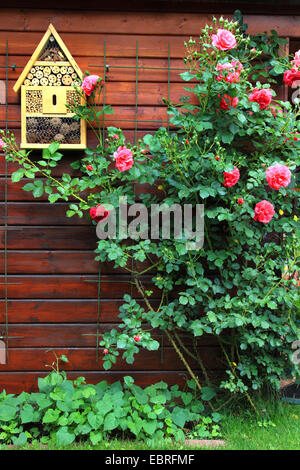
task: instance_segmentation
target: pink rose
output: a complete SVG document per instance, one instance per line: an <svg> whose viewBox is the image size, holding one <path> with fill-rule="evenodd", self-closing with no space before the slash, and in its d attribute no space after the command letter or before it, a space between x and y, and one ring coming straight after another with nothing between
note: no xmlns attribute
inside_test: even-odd
<svg viewBox="0 0 300 470"><path fill-rule="evenodd" d="M270 112L271 111L273 116L275 117L279 114L281 114L282 116L283 112L282 108L273 106L271 106L270 108Z"/></svg>
<svg viewBox="0 0 300 470"><path fill-rule="evenodd" d="M273 189L279 190L282 187L286 187L290 184L291 178L291 173L289 169L284 165L279 164L275 164L267 169L265 173L267 181L270 187Z"/></svg>
<svg viewBox="0 0 300 470"><path fill-rule="evenodd" d="M235 185L238 181L240 177L240 173L238 168L236 167L233 168L235 169L229 172L223 172L224 178L224 186L229 187L231 187Z"/></svg>
<svg viewBox="0 0 300 470"><path fill-rule="evenodd" d="M287 70L284 74L283 80L285 84L292 87L295 81L296 81L300 80L300 70L296 69L298 68L293 67L291 70Z"/></svg>
<svg viewBox="0 0 300 470"><path fill-rule="evenodd" d="M133 155L131 151L125 147L119 147L117 151L117 152L114 153L114 156L116 164L116 168L121 171L125 171L130 169L133 165L134 161L133 160Z"/></svg>
<svg viewBox="0 0 300 470"><path fill-rule="evenodd" d="M229 72L224 75L220 74L216 77L218 81L224 80L230 83L236 83L240 81L240 74L243 68L242 64L237 60L232 60L232 62L223 64L217 64L216 69L216 71L222 71Z"/></svg>
<svg viewBox="0 0 300 470"><path fill-rule="evenodd" d="M249 96L249 100L252 102L257 102L259 105L259 109L261 110L265 108L271 103L272 99L272 93L271 89L260 89L254 88L252 92Z"/></svg>
<svg viewBox="0 0 300 470"><path fill-rule="evenodd" d="M295 68L300 66L300 50L299 50L295 53L294 58L295 59L291 61L291 63Z"/></svg>
<svg viewBox="0 0 300 470"><path fill-rule="evenodd" d="M262 223L266 223L270 222L272 218L275 213L274 206L269 202L265 200L263 200L255 205L255 213L254 220Z"/></svg>
<svg viewBox="0 0 300 470"><path fill-rule="evenodd" d="M217 34L213 34L211 38L212 40L212 45L216 47L217 49L222 50L229 50L235 48L237 44L235 36L229 31L227 30L218 29Z"/></svg>
<svg viewBox="0 0 300 470"><path fill-rule="evenodd" d="M5 143L0 137L0 150L2 150L5 145Z"/></svg>
<svg viewBox="0 0 300 470"><path fill-rule="evenodd" d="M100 78L98 75L89 75L85 77L81 86L81 88L85 93L88 96L90 96L94 89L96 88L97 84L97 83Z"/></svg>
<svg viewBox="0 0 300 470"><path fill-rule="evenodd" d="M233 98L228 95L223 95L225 96L221 98L220 107L220 108L224 110L228 110L231 107L235 108L237 106L239 99L236 97Z"/></svg>
<svg viewBox="0 0 300 470"><path fill-rule="evenodd" d="M110 213L110 211L106 210L104 207L99 204L95 207L90 208L90 215L91 217L96 223L105 221L108 217Z"/></svg>

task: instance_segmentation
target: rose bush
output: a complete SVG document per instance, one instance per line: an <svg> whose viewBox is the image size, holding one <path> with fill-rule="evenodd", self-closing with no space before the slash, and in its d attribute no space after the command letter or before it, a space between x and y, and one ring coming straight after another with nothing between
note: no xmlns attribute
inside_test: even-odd
<svg viewBox="0 0 300 470"><path fill-rule="evenodd" d="M203 400L210 400L220 393L245 394L253 406L252 393L265 387L278 389L280 377L299 374L298 366L291 361L293 341L299 338L299 331L295 323L299 301L299 289L295 288L294 272L299 271L298 192L293 191L293 183L299 163L299 141L293 139L299 130L298 110L289 103L278 100L269 82L252 81L258 70L251 62L265 51L266 40L262 41L262 48L241 30L239 23L222 19L203 29L198 43L192 39L186 44L187 53L184 59L187 69L181 76L185 82L191 82L179 104L166 103L172 129L161 128L153 135L147 135L135 145L128 143L120 129L108 128L105 143L97 123L103 114L113 111L107 106L97 108L102 85L79 90L81 94L91 98L86 105L70 107L79 118L85 118L100 142L96 149L87 149L84 158L71 165L82 170L82 177L72 178L65 173L60 182L51 176L51 170L61 158L59 144L53 143L44 151L42 160L38 163L31 160L27 152L19 150L12 135L4 135L6 158L19 162L20 168L12 177L15 182L25 176L32 178L38 173L45 177L46 183L34 179L24 187L38 197L45 190L50 201L76 199L76 203L71 203L67 215L82 217L86 211L95 223L104 218L108 224L111 216L107 205L120 211L119 198L126 195L129 204L136 202L133 182L156 188L158 193L151 191L142 192L139 197L147 208L159 202L171 207L176 204L204 205L204 246L197 249L190 248L186 242L191 240L183 230L181 238L165 238L160 230L158 240L141 236L127 241L120 237L99 240L96 252L96 261L110 262L129 273L142 302L127 294L120 309L120 326L102 335L100 344L104 349L104 368L108 370L120 354L129 363L134 362L134 356L143 348L151 350L159 348L157 329L165 334L192 378ZM219 344L224 360L216 366L228 374L219 381L208 369L200 347L203 337ZM282 76L290 64L287 59L275 57L275 52L265 69L258 72L266 79L272 65L272 74ZM174 234L179 222L172 220L171 225Z"/></svg>

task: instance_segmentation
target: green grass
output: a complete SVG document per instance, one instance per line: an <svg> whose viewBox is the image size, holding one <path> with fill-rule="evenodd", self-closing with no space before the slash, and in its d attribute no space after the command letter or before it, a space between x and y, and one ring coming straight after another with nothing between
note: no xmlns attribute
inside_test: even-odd
<svg viewBox="0 0 300 470"><path fill-rule="evenodd" d="M261 404L257 407L261 410L264 410L263 418L258 418L252 413L243 410L227 411L227 414L222 421L222 436L217 438L226 440L226 447L221 447L221 449L228 450L300 450L300 406L287 404L283 402L277 403L274 399L274 403ZM110 442L104 442L94 447L84 443L78 443L64 448L70 450L127 450L131 451L138 450L191 450L189 446L180 444L170 445L163 443L150 446L140 442L132 441L111 440ZM46 447L37 444L19 449L42 450L61 450L53 444ZM8 448L4 446L0 446L1 451Z"/></svg>
<svg viewBox="0 0 300 470"><path fill-rule="evenodd" d="M266 406L266 411L264 414L264 425L262 420L241 413L229 415L223 422L222 428L223 432L223 437L227 444L225 449L232 450L300 450L300 406L287 404L283 402L275 406L271 404Z"/></svg>

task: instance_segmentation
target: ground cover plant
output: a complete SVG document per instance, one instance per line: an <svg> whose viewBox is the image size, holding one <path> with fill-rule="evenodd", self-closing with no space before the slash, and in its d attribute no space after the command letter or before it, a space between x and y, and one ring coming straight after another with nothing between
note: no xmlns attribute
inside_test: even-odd
<svg viewBox="0 0 300 470"><path fill-rule="evenodd" d="M116 439L138 440L150 446L163 441L167 445L173 442L182 442L190 434L205 438L219 435L220 414L215 413L211 416L203 415L204 407L198 396L194 382L188 381L186 391L179 390L177 385L170 387L162 381L144 388L137 386L131 376L125 376L122 382L116 382L112 384L102 381L95 385L87 384L84 377L79 377L75 380L68 379L66 373L58 368L59 362L68 362L67 356L61 356L54 361L55 366L50 374L38 379L38 393L7 394L4 390L0 395L0 443L22 446L28 443L53 445L64 447L76 442L84 442L88 445L95 446L100 442Z"/></svg>
<svg viewBox="0 0 300 470"><path fill-rule="evenodd" d="M87 100L85 106L75 103L70 107L78 119L84 118L98 138L98 147L86 149L84 158L71 165L83 173L74 179L66 172L59 181L50 172L63 159L57 142L52 143L37 160L31 157L30 152L19 149L13 135L2 133L1 146L8 160L18 162L21 167L11 176L14 182L26 176L30 181L23 188L39 198L45 191L50 202L76 200L70 203L66 216L89 217L102 234L95 251L95 259L100 262L113 262L116 268L124 268L145 303L138 303L133 295L125 295L120 311L120 326L104 334L99 341L103 351L103 367L108 370L119 356L131 364L141 349L156 350L161 346L154 336L157 329L163 332L181 359L198 394L198 401L206 412L215 413L232 401L244 396L257 413L254 399L256 392L264 390L278 390L280 378L299 376L299 366L293 348L298 340L299 290L296 286L299 267L298 203L300 194L294 190L299 158L299 109L297 103L284 102L277 98L271 85L281 79L290 87L299 79L300 60L298 51L294 57L280 57L279 52L280 41L274 33L253 38L247 35L241 18L238 14L238 21L216 20L201 31L200 38L187 41L185 63L188 70L180 75L186 84L179 104L165 102L170 119L170 129L164 127L135 144L127 142L121 129L109 127L104 141L100 124L101 117L114 111L101 103L101 94L105 85L101 77L87 73L78 92ZM131 238L117 226L124 196L129 207L136 202L136 184L146 185L157 190L139 193L140 211L164 204L164 208L204 205L203 222L203 246L198 247L197 213L192 212L193 230L186 231L171 220L170 227L171 236L166 236L161 230L151 239L148 224L136 218L130 226ZM225 369L224 377L217 382L205 365L199 345L203 336L212 338L218 343L222 356L221 364ZM191 339L188 345L181 338L187 334ZM154 296L159 296L159 303L153 303ZM42 175L46 180L35 178ZM269 60L263 57L268 52Z"/></svg>

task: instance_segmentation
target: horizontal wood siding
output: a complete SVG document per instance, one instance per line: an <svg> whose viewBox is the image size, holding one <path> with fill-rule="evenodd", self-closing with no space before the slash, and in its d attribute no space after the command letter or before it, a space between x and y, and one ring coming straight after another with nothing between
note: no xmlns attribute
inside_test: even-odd
<svg viewBox="0 0 300 470"><path fill-rule="evenodd" d="M2 154L0 160L0 225L8 224L7 239L0 229L0 336L5 336L8 329L8 364L0 364L0 389L15 393L25 390L37 390L37 377L47 374L54 357L52 352L65 354L70 361L66 366L69 377L85 376L88 381L95 383L103 379L112 382L130 373L141 386L160 380L183 385L188 376L175 351L158 330L155 335L162 347L158 352L142 351L131 366L120 359L110 372L102 369L102 349L97 358L96 337L116 326L123 295L131 292L130 278L125 271L114 269L112 264L106 263L101 266L101 302L98 302L98 264L93 257L97 239L89 218L65 218L67 204L62 202L51 205L44 196L36 200L31 194L23 191L24 180L15 184L10 181L10 174L17 169L15 164L5 162ZM184 70L183 58L185 51L184 42L191 36L197 37L206 23L211 22L211 15L198 13L168 13L33 9L1 8L0 13L0 77L2 89L6 82L6 44L8 44L8 109L6 105L5 93L0 94L0 128L5 127L7 117L9 127L20 142L20 96L13 92L14 84L50 23L52 23L82 70L104 76L104 47L106 47L106 89L105 102L114 106L115 113L104 123L123 128L128 139L133 142L167 122L167 115L161 99L169 97L177 103L183 91L179 73ZM246 15L245 20L249 25L249 32L256 33L275 28L281 36L297 36L300 26L300 17L264 16ZM218 349L210 337L204 337L198 340L198 348L204 363L215 376L219 376L224 366ZM82 152L65 152L62 164L53 171L57 178L70 169L70 163L81 156ZM152 302L157 306L159 293L154 287ZM92 146L96 143L93 134L88 133L88 145ZM139 293L133 288L133 294L141 302ZM151 287L151 274L144 280ZM137 53L139 69L137 75L135 70ZM188 345L191 339L184 336L183 341ZM195 364L191 362L197 373L202 377ZM137 130L135 126L136 109L138 122ZM96 320L100 312L100 325ZM137 187L137 196L142 188Z"/></svg>

